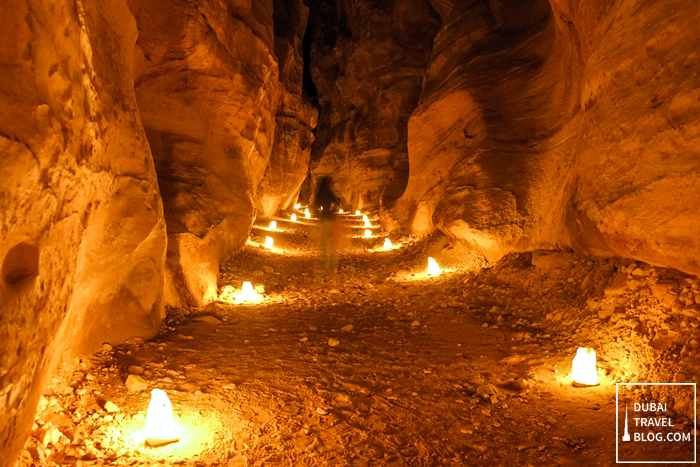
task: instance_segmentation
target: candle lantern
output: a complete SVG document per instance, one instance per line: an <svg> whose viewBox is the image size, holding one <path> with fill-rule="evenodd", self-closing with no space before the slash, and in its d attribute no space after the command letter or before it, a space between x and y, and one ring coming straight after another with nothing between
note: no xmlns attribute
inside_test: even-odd
<svg viewBox="0 0 700 467"><path fill-rule="evenodd" d="M594 386L598 385L598 378L596 366L596 355L594 350L590 348L579 347L576 355L573 360L572 367L572 373L574 385L579 386Z"/></svg>
<svg viewBox="0 0 700 467"><path fill-rule="evenodd" d="M431 257L428 258L428 263L427 274L430 275L438 275L442 272L439 266L435 260Z"/></svg>
<svg viewBox="0 0 700 467"><path fill-rule="evenodd" d="M146 436L146 443L150 446L155 447L179 441L181 435L180 428L175 419L172 412L172 405L164 390L157 389L153 389L151 393L152 397L148 407L145 432Z"/></svg>

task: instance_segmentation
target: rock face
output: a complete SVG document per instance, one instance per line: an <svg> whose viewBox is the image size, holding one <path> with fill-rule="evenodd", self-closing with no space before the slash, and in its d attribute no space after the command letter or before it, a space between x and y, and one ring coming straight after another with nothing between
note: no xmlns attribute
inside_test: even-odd
<svg viewBox="0 0 700 467"><path fill-rule="evenodd" d="M12 466L32 425L38 399L59 358L91 350L104 341L119 342L135 335L153 336L163 316L162 291L166 234L156 177L144 131L139 120L133 90L132 68L136 26L124 0L107 0L103 2L7 0L0 7L0 16L11 40L0 45L0 164L0 317L0 466Z"/></svg>
<svg viewBox="0 0 700 467"><path fill-rule="evenodd" d="M396 0L381 2L366 0L343 2L332 0L315 0L310 2L314 42L311 59L311 73L318 90L321 108L316 142L313 147L311 168L313 179L332 174L334 190L347 208L378 207L388 182L399 186L388 191L395 196L405 185L406 138L408 118L418 102L424 70L428 62L434 37L440 25L440 18L427 0ZM397 176L392 175L398 159Z"/></svg>
<svg viewBox="0 0 700 467"><path fill-rule="evenodd" d="M394 209L396 217L408 222L414 232L422 234L431 232L437 224L446 234L467 240L491 259L515 247L523 236L531 186L539 183L540 145L546 143L575 112L577 95L567 90L572 88L570 67L577 57L572 47L558 48L564 41L556 41L558 31L548 1L537 0L522 2L461 2L454 7L436 39L418 107L410 119L408 136L410 171L408 187Z"/></svg>
<svg viewBox="0 0 700 467"><path fill-rule="evenodd" d="M165 298L168 305L201 305L215 296L221 260L243 246L255 216L256 191L267 166L275 133L275 117L280 95L277 60L274 54L273 0L248 2L211 0L199 2L161 0L151 1L129 0L139 29L135 65L135 87L139 109L152 151L162 195L168 232L167 270L165 280Z"/></svg>
<svg viewBox="0 0 700 467"><path fill-rule="evenodd" d="M604 23L595 29L596 37L587 65L581 96L581 118L573 168L568 178L565 193L571 201L566 205L565 223L571 244L577 249L592 253L625 256L699 275L700 269L700 103L698 80L700 73L700 36L696 30L700 15L698 4L678 1L656 2L641 5L627 0L606 12Z"/></svg>
<svg viewBox="0 0 700 467"><path fill-rule="evenodd" d="M700 241L695 233L700 225L700 198L694 195L698 186L698 121L700 117L700 96L692 83L700 70L699 38L691 26L700 16L697 6L677 1L640 5L633 1L574 4L534 0L519 2L509 1L434 2L445 23L436 38L418 105L408 124L410 175L406 190L391 211L383 216L388 227L406 225L419 235L438 229L473 246L492 260L512 251L544 247L570 247L585 253L630 257L699 274Z"/></svg>
<svg viewBox="0 0 700 467"><path fill-rule="evenodd" d="M312 131L317 122L317 111L304 95L302 87L303 67L302 45L308 17L308 9L301 0L276 0L274 6L275 53L279 61L280 79L282 90L280 102L275 119L275 131L273 147L265 174L258 188L257 207L258 213L267 216L274 216L280 209L285 210L297 200L303 181L308 177L311 148L314 138Z"/></svg>

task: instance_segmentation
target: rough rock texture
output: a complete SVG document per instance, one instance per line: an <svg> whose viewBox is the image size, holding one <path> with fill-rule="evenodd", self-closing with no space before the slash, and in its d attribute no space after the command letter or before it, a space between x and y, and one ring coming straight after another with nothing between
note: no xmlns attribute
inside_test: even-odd
<svg viewBox="0 0 700 467"><path fill-rule="evenodd" d="M312 175L314 179L333 174L333 188L345 206L351 208L378 207L387 184L392 179L395 161L406 158L407 121L418 101L424 71L429 59L434 37L440 25L440 18L427 0L357 1L316 0L311 2L311 23L314 39L311 60L311 73L318 90L321 108L316 142L312 153ZM397 185L402 189L406 179L405 162L397 165Z"/></svg>
<svg viewBox="0 0 700 467"><path fill-rule="evenodd" d="M139 31L135 64L135 86L138 105L152 151L162 195L168 232L167 270L165 280L165 298L168 305L201 305L214 296L218 278L220 262L244 244L255 216L255 196L270 156L280 91L277 62L274 52L272 0L248 2L240 1L130 0Z"/></svg>
<svg viewBox="0 0 700 467"><path fill-rule="evenodd" d="M61 357L66 358L77 352L91 350L104 341L119 343L135 335L151 337L163 317L162 292L166 235L162 208L147 140L139 120L133 90L132 68L136 26L124 0L107 0L103 2L10 0L1 3L0 14L8 38L0 44L0 267L0 454L0 466L13 465L33 421L35 410L46 381Z"/></svg>
<svg viewBox="0 0 700 467"><path fill-rule="evenodd" d="M303 65L302 45L308 17L308 9L301 0L275 0L274 11L275 53L279 61L280 79L282 90L281 98L275 119L275 133L273 147L265 174L258 188L257 209L260 214L271 216L282 210L289 208L297 199L303 182L308 177L311 148L314 138L312 131L317 122L317 111L304 95L302 88Z"/></svg>
<svg viewBox="0 0 700 467"><path fill-rule="evenodd" d="M694 195L698 189L700 96L695 85L700 64L699 39L692 26L700 16L700 8L687 2L673 1L652 3L635 1L570 3L535 0L523 1L458 1L449 13L449 2L435 2L445 22L437 37L418 106L408 124L410 175L405 193L383 218L388 227L406 224L416 233L425 234L437 228L455 238L464 240L493 260L510 251L544 247L571 247L586 253L624 256L699 274L700 242L696 234L700 221L700 198Z"/></svg>
<svg viewBox="0 0 700 467"><path fill-rule="evenodd" d="M700 119L700 90L698 86L700 71L700 35L696 32L700 19L700 7L697 3L677 1L659 2L627 2L616 4L605 16L604 22L598 27L587 66L581 101L582 113L574 164L566 193L573 201L566 206L566 224L571 243L575 248L594 253L611 253L677 269L692 274L700 275Z"/></svg>
<svg viewBox="0 0 700 467"><path fill-rule="evenodd" d="M536 0L524 2L463 2L454 8L435 41L431 63L427 71L420 102L409 123L409 141L410 176L406 191L395 207L396 217L408 220L413 231L423 234L434 230L434 221L449 235L468 240L488 257L492 258L514 247L522 237L530 185L539 183L538 158L540 151L532 147L548 140L575 111L575 95L566 91L571 88L571 62L576 60L576 51L569 47L559 51L558 47L564 41L555 41L557 30L548 1Z"/></svg>

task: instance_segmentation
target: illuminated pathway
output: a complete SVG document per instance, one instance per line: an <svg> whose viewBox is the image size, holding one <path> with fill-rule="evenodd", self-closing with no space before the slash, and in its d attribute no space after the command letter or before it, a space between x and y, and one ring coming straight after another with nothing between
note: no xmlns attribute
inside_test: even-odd
<svg viewBox="0 0 700 467"><path fill-rule="evenodd" d="M265 285L267 299L261 303L237 305L218 303L203 310L173 310L167 328L150 343L133 343L95 356L85 367L85 373L98 376L81 384L89 396L95 389L122 409L118 414L91 416L75 395L56 398L65 410L83 411L93 432L91 448L81 449L116 465L151 465L160 461L185 465L383 466L500 465L615 465L615 386L603 374L600 387L572 388L569 372L578 345L589 345L621 359L627 347L628 329L602 330L584 320L585 299L573 283L534 276L527 255L514 256L491 268L480 269L477 257L453 266L439 277L424 277L430 243L407 243L397 250L368 252L368 247L381 248L384 237L363 238L364 224L351 225L355 237L342 252L337 278L326 278L316 256L317 231L313 219L302 225L277 219L279 233L255 227L255 238L244 252L222 268L222 283L239 287L244 279ZM157 387L167 390L184 431L182 441L156 449L144 447L139 435L148 402L148 391L129 393L122 382L133 365L143 368L148 390ZM268 251L259 245L271 234L278 250ZM656 456L673 455L673 451L653 451ZM596 266L582 264L582 274Z"/></svg>

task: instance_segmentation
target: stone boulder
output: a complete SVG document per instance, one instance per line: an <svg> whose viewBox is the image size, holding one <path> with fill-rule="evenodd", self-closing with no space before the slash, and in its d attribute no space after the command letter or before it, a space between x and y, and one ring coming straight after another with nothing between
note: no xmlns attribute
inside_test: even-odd
<svg viewBox="0 0 700 467"><path fill-rule="evenodd" d="M102 2L7 0L0 7L0 14L9 39L0 45L0 109L0 297L0 453L0 466L13 465L32 426L38 400L59 359L94 350L104 341L119 343L135 335L150 337L156 332L163 315L162 293L166 238L162 206L147 140L139 119L133 89L132 63L137 28L125 0L106 0Z"/></svg>

